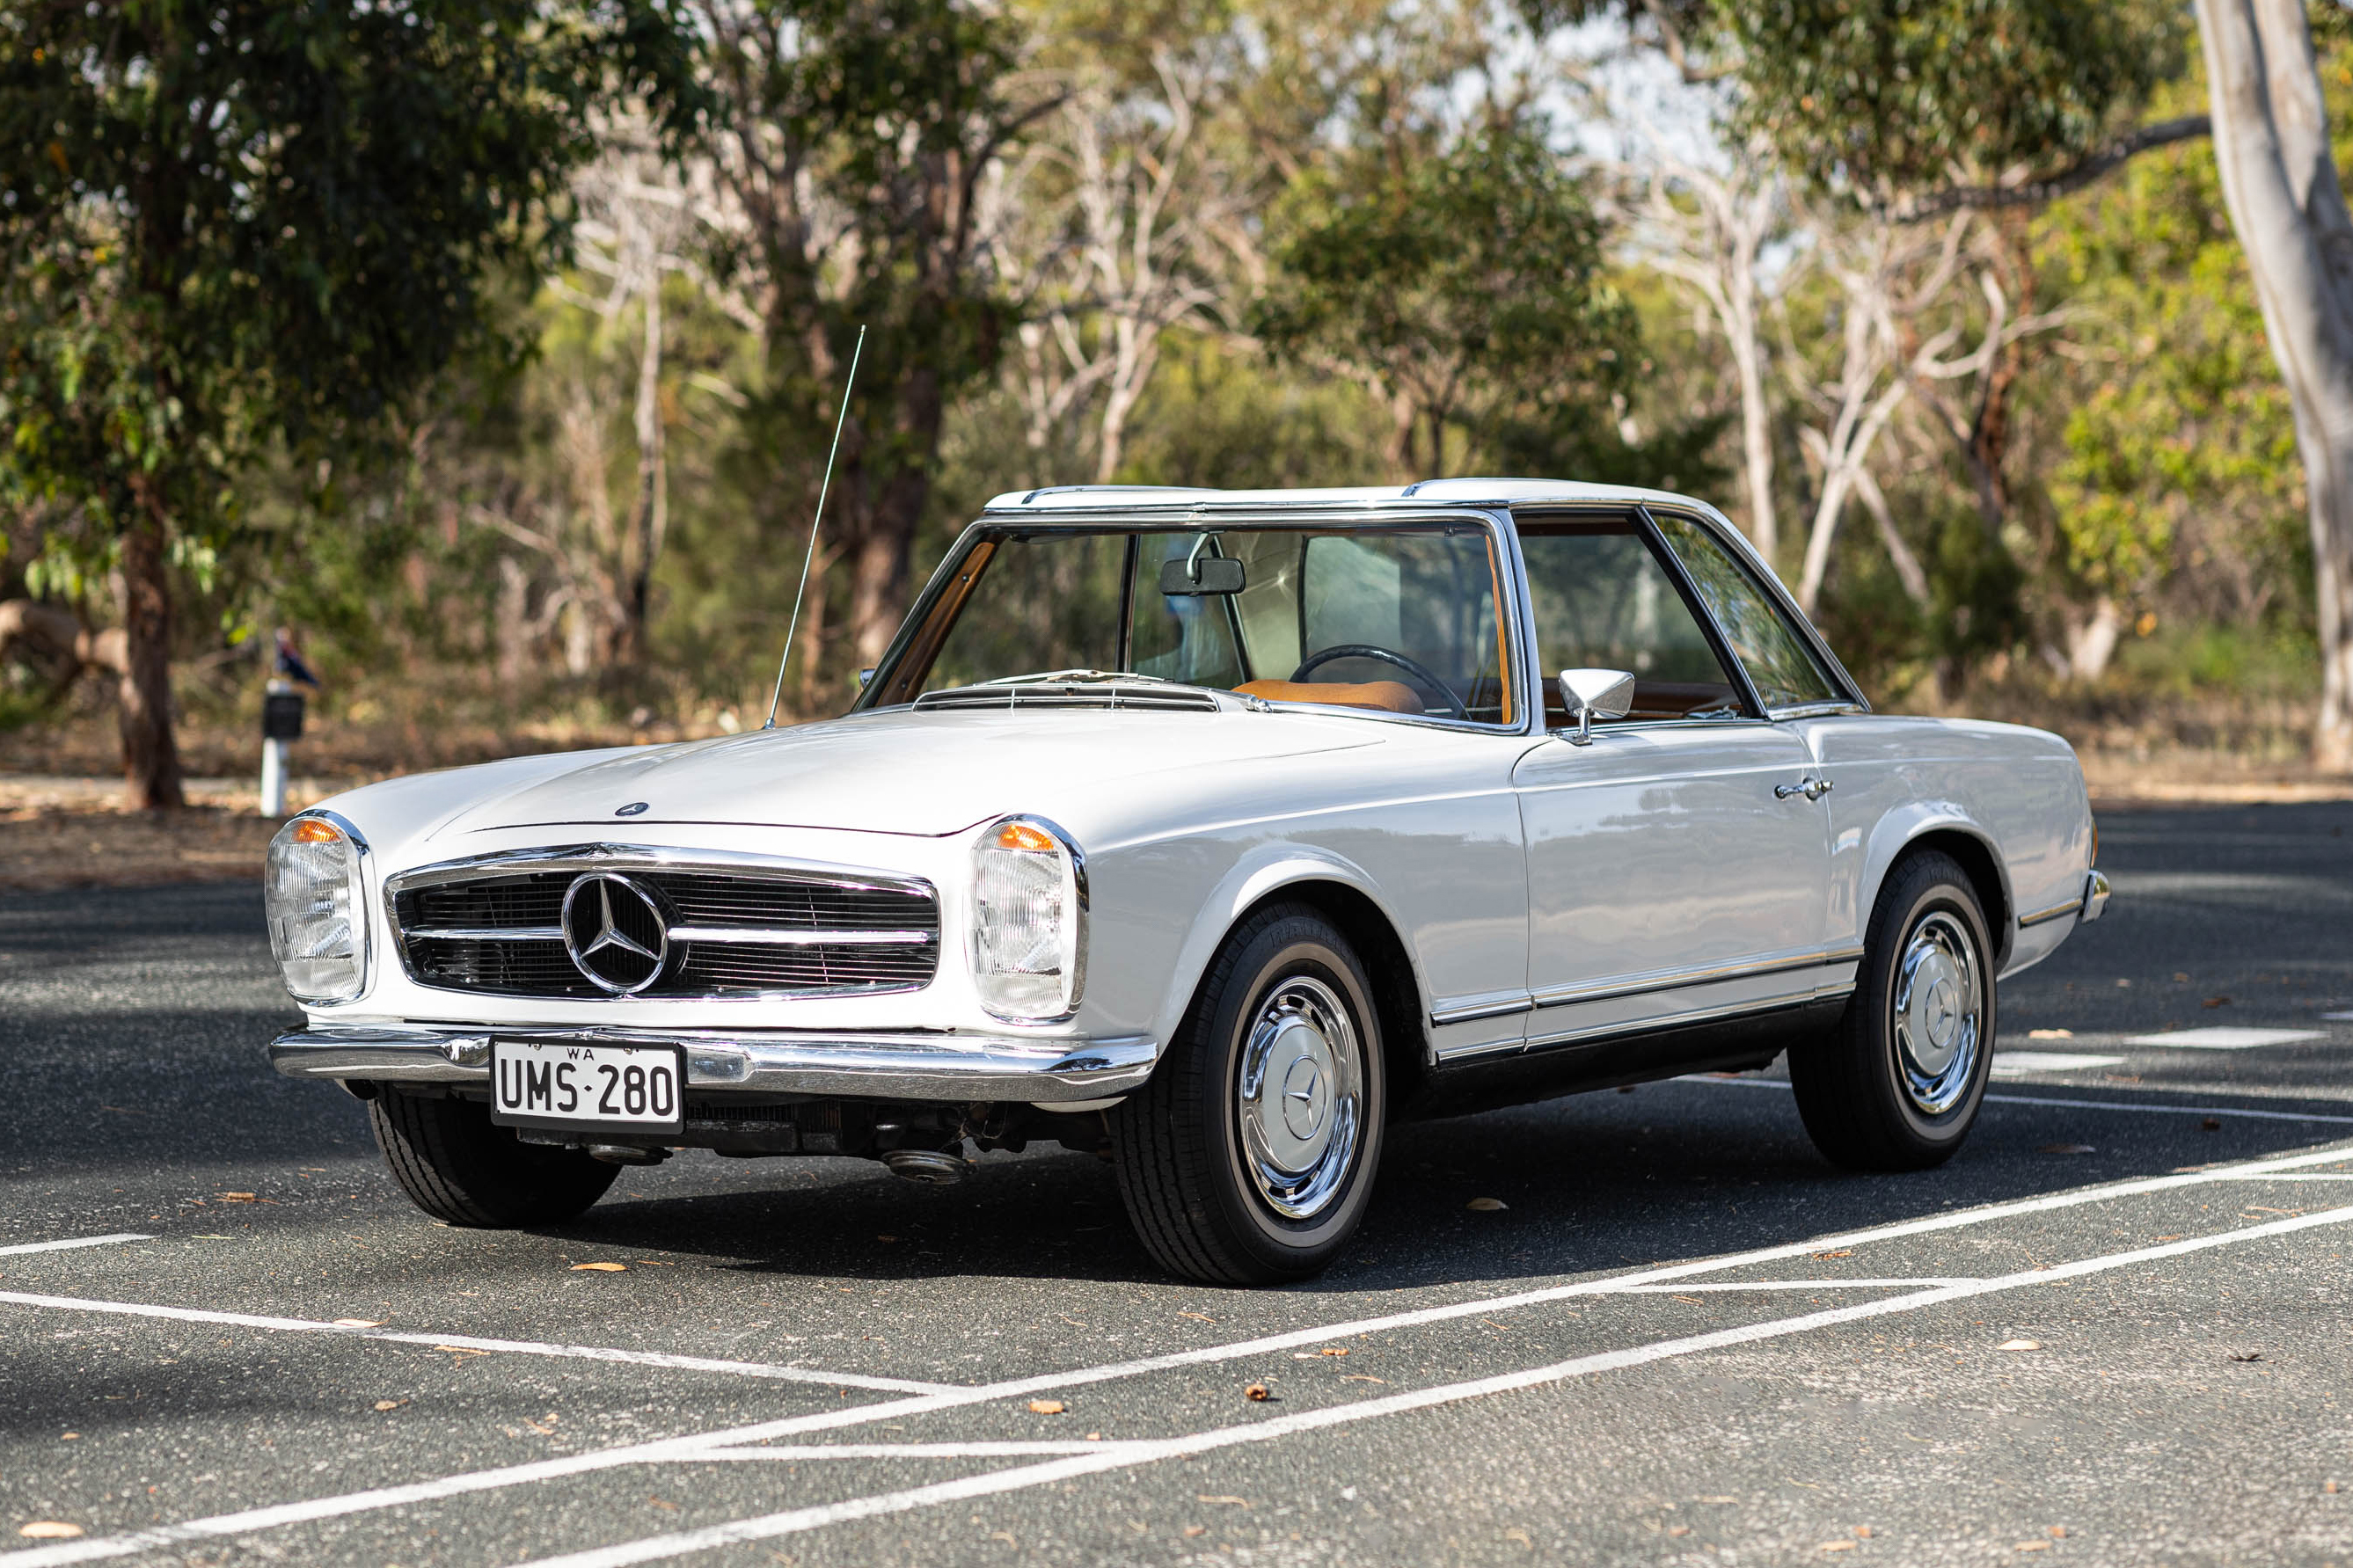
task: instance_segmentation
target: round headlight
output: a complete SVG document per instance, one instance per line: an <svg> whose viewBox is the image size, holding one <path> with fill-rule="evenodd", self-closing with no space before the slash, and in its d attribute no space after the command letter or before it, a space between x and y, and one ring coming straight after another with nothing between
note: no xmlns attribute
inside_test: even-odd
<svg viewBox="0 0 2353 1568"><path fill-rule="evenodd" d="M323 816L303 816L290 821L274 837L267 854L264 900L271 943L288 991L300 1001L344 1002L358 995L364 984L366 934L360 867L364 846L353 832Z"/></svg>
<svg viewBox="0 0 2353 1568"><path fill-rule="evenodd" d="M1039 817L1008 817L984 830L976 845L971 912L971 963L981 1004L994 1016L1013 1022L1048 1022L1069 1016L1077 1008L1083 984L1087 888L1083 856L1059 828Z"/></svg>

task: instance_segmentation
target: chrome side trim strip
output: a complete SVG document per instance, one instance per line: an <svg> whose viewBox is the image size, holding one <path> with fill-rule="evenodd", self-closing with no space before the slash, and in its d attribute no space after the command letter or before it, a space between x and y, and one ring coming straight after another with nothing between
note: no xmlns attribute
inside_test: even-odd
<svg viewBox="0 0 2353 1568"><path fill-rule="evenodd" d="M2112 896L2111 885L2105 874L2094 868L2085 872L2083 892L2078 898L2042 910L2021 916L2017 924L2022 930L2072 914L2080 914L2082 923L2089 924L2102 917Z"/></svg>
<svg viewBox="0 0 2353 1568"><path fill-rule="evenodd" d="M1533 1051L1604 1037L1631 1037L1746 1015L1761 1015L1782 1011L1850 994L1855 986L1851 983L1817 988L1808 994L1761 1002L1750 1001L1697 1008L1632 1022L1620 1021L1529 1037L1525 1048Z"/></svg>
<svg viewBox="0 0 2353 1568"><path fill-rule="evenodd" d="M287 1077L487 1084L492 1037L522 1041L671 1045L685 1049L691 1091L811 1094L916 1100L1050 1103L1095 1100L1133 1090L1148 1078L1157 1056L1157 1042L1144 1035L1101 1038L874 1032L827 1034L767 1031L648 1030L626 1028L387 1025L317 1026L280 1036L269 1047L273 1067Z"/></svg>
<svg viewBox="0 0 2353 1568"><path fill-rule="evenodd" d="M1501 997L1490 996L1454 1001L1433 1008L1430 1016L1430 1024L1439 1026L1514 1015L1532 1010L1536 1005L1532 996L1523 993Z"/></svg>
<svg viewBox="0 0 2353 1568"><path fill-rule="evenodd" d="M2042 910L2020 916L2017 923L2021 930L2033 927L2055 920L2078 913L2084 907L2084 900L2077 898Z"/></svg>
<svg viewBox="0 0 2353 1568"><path fill-rule="evenodd" d="M1742 963L1652 973L1572 987L1563 987L1534 994L1534 1005L1543 1008L1644 994L1695 985L1859 961L1865 951L1859 945L1851 948L1815 950Z"/></svg>

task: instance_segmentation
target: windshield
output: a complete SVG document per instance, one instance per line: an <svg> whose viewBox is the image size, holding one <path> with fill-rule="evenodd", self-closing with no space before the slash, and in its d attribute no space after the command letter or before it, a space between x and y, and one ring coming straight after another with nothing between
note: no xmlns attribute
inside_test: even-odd
<svg viewBox="0 0 2353 1568"><path fill-rule="evenodd" d="M985 533L975 540L891 667L879 673L870 706L905 702L926 692L1069 670L1134 675L1231 690L1256 697L1490 723L1512 723L1508 651L1498 612L1500 570L1489 531L1468 524L1433 524L1370 530L1229 528L1202 531L1107 531Z"/></svg>

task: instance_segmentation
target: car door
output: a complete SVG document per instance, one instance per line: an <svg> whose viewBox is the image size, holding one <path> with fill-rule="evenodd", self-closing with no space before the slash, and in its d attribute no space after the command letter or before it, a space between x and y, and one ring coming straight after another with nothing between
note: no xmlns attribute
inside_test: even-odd
<svg viewBox="0 0 2353 1568"><path fill-rule="evenodd" d="M1671 565L1664 540L1642 517L1522 519L1520 531L1541 670L1604 667L1637 676L1633 710L1621 721L1595 722L1588 744L1577 744L1556 689L1547 690L1547 738L1524 755L1514 773L1526 847L1530 902L1528 1046L1551 1047L1810 1000L1820 979L1828 848L1825 813L1806 788L1814 773L1803 738L1766 717L1687 580Z"/></svg>

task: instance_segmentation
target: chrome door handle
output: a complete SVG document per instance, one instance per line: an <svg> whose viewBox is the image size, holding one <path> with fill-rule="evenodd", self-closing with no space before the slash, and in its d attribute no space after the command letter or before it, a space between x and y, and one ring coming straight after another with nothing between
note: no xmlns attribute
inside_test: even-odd
<svg viewBox="0 0 2353 1568"><path fill-rule="evenodd" d="M1773 788L1776 798L1784 800L1801 795L1810 801L1817 801L1831 792L1834 786L1831 781L1826 778L1810 777L1799 783L1778 784Z"/></svg>
<svg viewBox="0 0 2353 1568"><path fill-rule="evenodd" d="M1818 800L1833 790L1833 782L1827 778L1818 777L1808 781L1805 786L1805 792L1809 800Z"/></svg>

